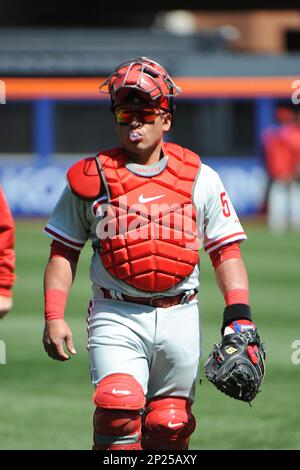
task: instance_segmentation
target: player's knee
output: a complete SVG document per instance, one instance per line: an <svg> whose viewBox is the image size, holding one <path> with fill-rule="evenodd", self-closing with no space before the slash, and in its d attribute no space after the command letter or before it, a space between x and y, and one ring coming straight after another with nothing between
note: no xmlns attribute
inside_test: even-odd
<svg viewBox="0 0 300 470"><path fill-rule="evenodd" d="M190 435L192 434L196 426L195 419L191 411L191 406L187 399L183 398L168 397L153 399L147 406L147 414L145 420L145 424L144 449L187 449Z"/></svg>
<svg viewBox="0 0 300 470"><path fill-rule="evenodd" d="M121 448L135 448L135 443L139 442L141 431L141 414L145 404L145 399L142 387L131 375L125 374L111 374L100 381L97 386L93 397L96 408L94 416L94 439L96 448L108 448L112 449L116 447Z"/></svg>

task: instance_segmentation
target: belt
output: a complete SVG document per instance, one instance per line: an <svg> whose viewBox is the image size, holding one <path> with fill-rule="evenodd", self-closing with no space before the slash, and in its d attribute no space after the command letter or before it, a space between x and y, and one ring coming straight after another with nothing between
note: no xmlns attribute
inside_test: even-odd
<svg viewBox="0 0 300 470"><path fill-rule="evenodd" d="M120 300L124 300L128 302L136 303L153 306L154 307L168 308L179 304L183 304L192 300L196 298L197 290L186 292L170 297L137 297L131 296L124 294L119 294L121 298L114 298L111 293L109 289L104 288L100 287L104 295L104 298L109 299Z"/></svg>

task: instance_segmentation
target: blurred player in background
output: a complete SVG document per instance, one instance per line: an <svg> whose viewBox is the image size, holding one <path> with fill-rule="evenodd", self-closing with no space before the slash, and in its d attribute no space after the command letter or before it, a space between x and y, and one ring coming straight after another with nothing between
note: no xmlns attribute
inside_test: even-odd
<svg viewBox="0 0 300 470"><path fill-rule="evenodd" d="M163 142L164 134L170 130L174 116L173 99L180 91L163 67L151 59L137 58L120 65L99 88L110 94L113 117L121 146L100 152L97 156L83 159L73 165L67 172L68 183L45 227L45 232L53 238L50 257L44 276L45 300L45 315L44 348L51 358L62 361L70 358L64 350L65 343L69 354L75 354L71 331L64 319L64 309L75 274L79 254L88 238L92 241L94 252L91 264L90 276L93 284L93 297L89 307L88 324L88 343L92 381L95 386L94 450L187 449L196 422L192 412L200 352L200 331L197 295L199 284L198 250L201 244L211 257L218 285L226 303L222 321L222 335L256 328L252 322L248 298L248 277L240 252L240 243L247 238L217 173L201 162L199 156L180 145Z"/></svg>
<svg viewBox="0 0 300 470"><path fill-rule="evenodd" d="M270 180L269 188L267 198L267 213L268 225L272 233L281 234L290 227L296 230L300 230L300 128L299 113L287 106L278 106L276 110L276 124L267 128L263 131L262 138L263 149L266 167Z"/></svg>
<svg viewBox="0 0 300 470"><path fill-rule="evenodd" d="M12 289L15 277L14 273L15 267L14 236L15 229L14 226L14 221L9 207L1 187L0 188L0 319L4 317L11 309L13 304L12 299Z"/></svg>

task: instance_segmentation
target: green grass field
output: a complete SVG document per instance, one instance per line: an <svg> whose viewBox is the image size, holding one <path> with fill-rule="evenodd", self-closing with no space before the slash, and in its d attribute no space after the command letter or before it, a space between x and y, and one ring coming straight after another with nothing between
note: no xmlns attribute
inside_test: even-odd
<svg viewBox="0 0 300 470"><path fill-rule="evenodd" d="M81 256L76 280L69 299L66 318L73 331L78 355L65 363L50 360L43 349L41 341L43 326L43 306L42 283L44 267L48 257L49 238L42 234L43 220L28 221L16 220L17 279L14 291L14 309L0 324L0 339L6 343L6 365L0 365L0 449L90 449L92 438L93 388L90 382L86 344L87 338L85 318L88 301L90 297L89 266L90 247L86 247ZM282 238L271 237L264 225L244 222L249 238L243 246L243 256L248 269L251 288L250 296L254 319L258 325L261 336L267 348L267 373L262 390L250 408L247 404L235 401L219 392L205 379L198 387L194 410L197 421L197 428L191 439L191 449L300 449L299 402L300 365L294 365L291 360L293 340L300 340L300 235L291 232ZM214 342L219 341L223 306L223 299L216 286L208 255L203 255L200 300L203 337L203 349L202 366ZM203 377L203 366L199 374Z"/></svg>

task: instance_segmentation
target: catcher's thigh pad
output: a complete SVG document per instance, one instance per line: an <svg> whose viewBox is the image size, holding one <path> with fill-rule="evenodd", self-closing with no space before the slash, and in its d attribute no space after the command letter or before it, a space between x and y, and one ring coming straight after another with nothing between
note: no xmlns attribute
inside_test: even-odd
<svg viewBox="0 0 300 470"><path fill-rule="evenodd" d="M188 448L189 438L196 426L195 419L191 412L191 406L186 398L164 397L159 397L150 401L146 407L145 428L145 432L143 435L143 449L166 450L183 450Z"/></svg>
<svg viewBox="0 0 300 470"><path fill-rule="evenodd" d="M145 404L145 399L142 386L137 382L133 376L121 373L108 375L98 383L93 398L97 407L94 416L94 449L101 450L138 450L141 448L139 443L141 435L141 414Z"/></svg>

